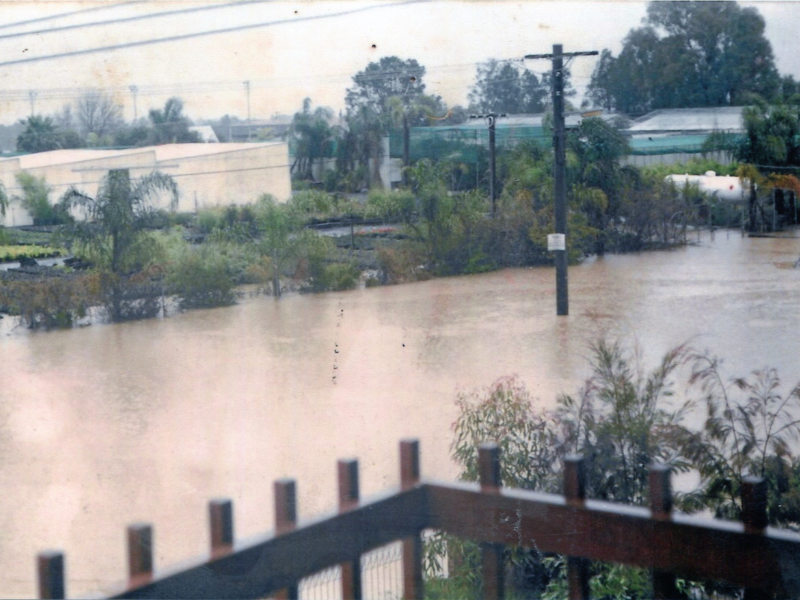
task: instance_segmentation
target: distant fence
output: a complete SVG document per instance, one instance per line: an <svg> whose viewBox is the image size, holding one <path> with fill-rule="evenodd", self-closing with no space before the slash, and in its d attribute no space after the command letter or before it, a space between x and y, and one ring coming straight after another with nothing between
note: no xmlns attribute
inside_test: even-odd
<svg viewBox="0 0 800 600"><path fill-rule="evenodd" d="M365 503L360 502L357 460L338 461L339 513L297 526L295 480L282 479L275 482L275 532L260 541L241 547L234 540L232 502L214 499L209 505L211 555L188 570L153 573L153 531L147 523L128 527L129 584L113 598L262 598L269 595L280 598L423 598L422 530L435 529L481 543L484 598L503 598L505 589L503 555L504 545L522 546L566 555L569 598L589 598L589 559L651 568L654 598L675 598L675 577L719 581L745 588L745 598L800 598L800 534L766 527L766 488L764 480L745 480L742 493L743 523L673 514L669 469L657 465L650 470L650 507L642 508L585 499L584 463L581 457L566 458L563 496L500 487L500 452L492 443L479 447L480 484L444 484L419 481L419 442L408 439L400 443L400 491ZM65 559L60 552L44 552L37 557L40 598L65 598ZM375 564L382 570L376 583L370 578Z"/></svg>

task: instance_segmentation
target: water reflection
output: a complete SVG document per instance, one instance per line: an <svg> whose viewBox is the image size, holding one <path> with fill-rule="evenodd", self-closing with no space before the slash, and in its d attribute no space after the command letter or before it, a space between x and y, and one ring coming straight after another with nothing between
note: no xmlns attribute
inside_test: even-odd
<svg viewBox="0 0 800 600"><path fill-rule="evenodd" d="M421 438L424 475L449 479L457 473L448 456L455 392L487 385L501 375L518 374L538 397L552 403L558 391L574 392L587 373L588 344L603 334L639 344L645 361L653 365L668 348L690 339L724 357L731 376L765 365L776 366L789 384L800 378L800 270L788 268L800 253L800 239L751 239L718 233L712 243L668 252L604 257L570 269L570 317L555 317L554 276L551 269L524 269L326 295L249 299L231 308L190 312L168 319L1 338L0 470L5 498L0 516L0 596L35 595L34 555L46 547L66 550L70 595L81 595L107 587L125 578L124 526L140 519L155 524L157 569L206 553L206 500L224 495L234 499L237 538L252 536L271 527L271 481L282 476L297 477L301 519L331 508L335 502L335 458L359 456L364 496L397 484L397 440L408 435Z"/></svg>

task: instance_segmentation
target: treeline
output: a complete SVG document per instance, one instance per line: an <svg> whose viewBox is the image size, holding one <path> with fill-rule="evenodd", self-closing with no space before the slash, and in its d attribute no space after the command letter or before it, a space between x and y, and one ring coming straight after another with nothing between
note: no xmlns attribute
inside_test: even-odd
<svg viewBox="0 0 800 600"><path fill-rule="evenodd" d="M97 89L83 95L74 106L68 104L55 116L32 115L20 122L23 128L16 140L16 149L20 152L40 152L68 148L101 147L116 146L131 147L170 143L181 143L201 141L196 133L190 130L191 121L183 112L183 102L178 98L170 98L161 109L156 108L149 111L147 119L141 119L132 123L126 123L122 117L122 107L109 95Z"/></svg>
<svg viewBox="0 0 800 600"><path fill-rule="evenodd" d="M624 39L622 49L617 56L604 49L594 71L589 88L589 97L598 106L636 116L660 108L683 108L750 104L755 96L772 103L791 100L799 92L798 83L791 75L781 76L777 70L771 44L765 36L765 23L755 6L743 7L735 2L690 1L686 2L650 2L642 26L630 31Z"/></svg>

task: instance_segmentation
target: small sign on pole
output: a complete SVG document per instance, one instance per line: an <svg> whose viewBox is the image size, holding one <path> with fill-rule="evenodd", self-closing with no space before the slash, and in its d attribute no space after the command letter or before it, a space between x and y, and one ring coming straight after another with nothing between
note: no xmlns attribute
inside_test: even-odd
<svg viewBox="0 0 800 600"><path fill-rule="evenodd" d="M548 251L566 251L566 238L565 234L561 233L556 233L552 234L547 234L547 247Z"/></svg>

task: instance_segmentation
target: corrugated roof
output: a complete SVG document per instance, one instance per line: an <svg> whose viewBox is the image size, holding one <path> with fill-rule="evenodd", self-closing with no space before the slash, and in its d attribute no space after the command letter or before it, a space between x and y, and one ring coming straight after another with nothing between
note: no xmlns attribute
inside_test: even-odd
<svg viewBox="0 0 800 600"><path fill-rule="evenodd" d="M743 107L710 107L706 108L662 109L651 112L637 119L628 130L630 133L657 131L702 131L706 132L719 131L743 131L744 127L742 117Z"/></svg>

